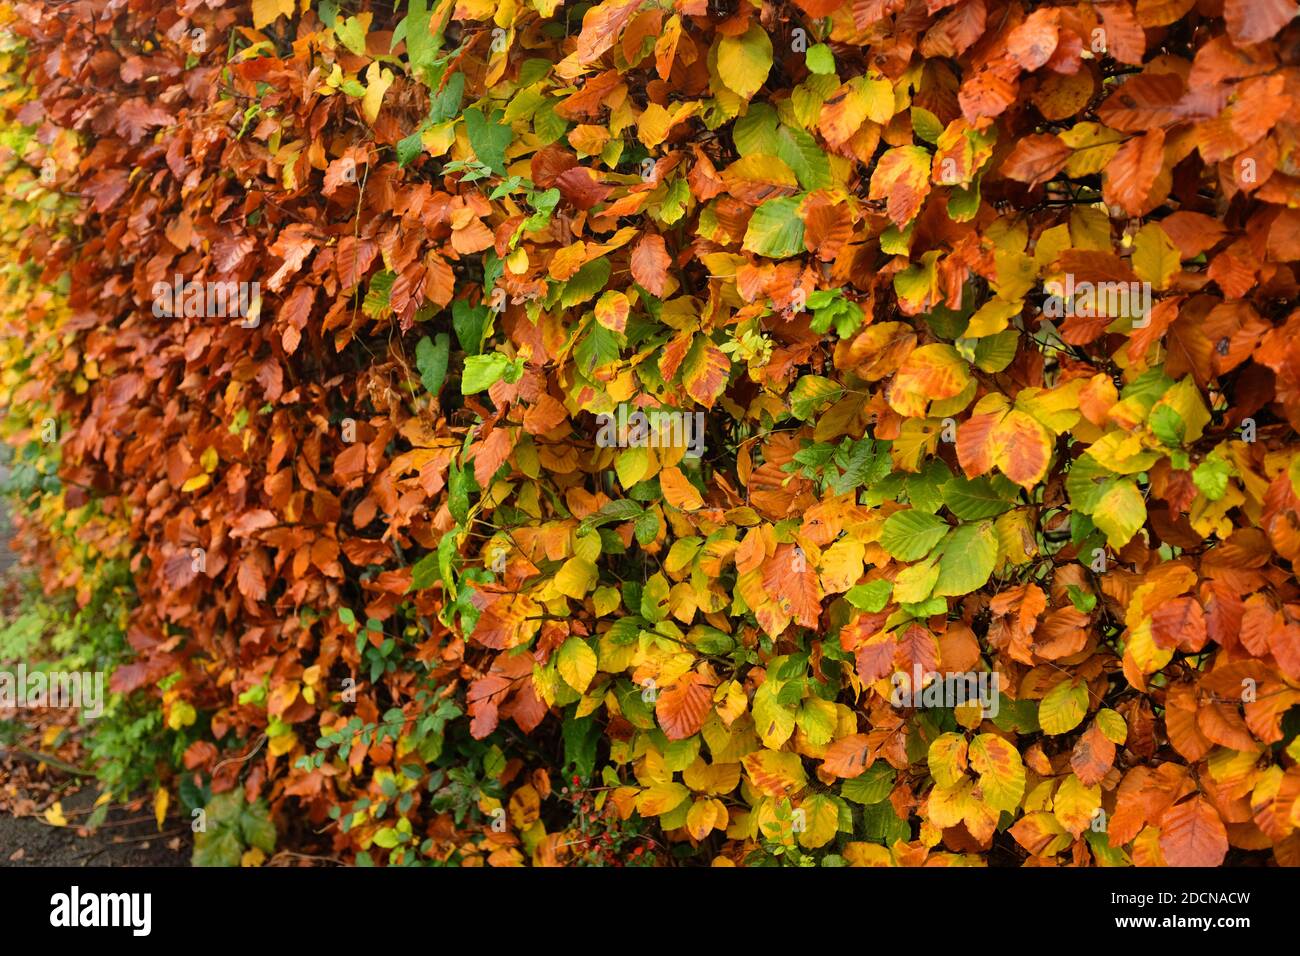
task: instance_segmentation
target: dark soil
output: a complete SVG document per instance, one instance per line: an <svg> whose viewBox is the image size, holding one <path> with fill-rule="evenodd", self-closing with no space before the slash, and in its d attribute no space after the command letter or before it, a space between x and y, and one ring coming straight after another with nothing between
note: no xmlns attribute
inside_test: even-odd
<svg viewBox="0 0 1300 956"><path fill-rule="evenodd" d="M148 805L136 810L114 808L102 826L95 832L80 837L77 821L88 817L96 796L96 789L92 782L64 776L63 785L69 786L58 801L70 825L61 827L48 824L41 813L19 817L6 810L0 811L0 866L188 866L192 849L190 829L182 819L165 819L161 835ZM5 768L18 759L12 752L0 764L0 788L10 780Z"/></svg>

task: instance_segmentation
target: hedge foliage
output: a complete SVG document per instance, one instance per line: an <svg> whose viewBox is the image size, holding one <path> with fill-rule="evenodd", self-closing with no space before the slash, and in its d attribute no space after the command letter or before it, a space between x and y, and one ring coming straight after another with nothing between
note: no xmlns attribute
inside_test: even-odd
<svg viewBox="0 0 1300 956"><path fill-rule="evenodd" d="M132 654L111 673L115 693L159 708L177 763L162 779L188 805L210 801L224 823L202 841L200 863L269 848L261 805L284 829L301 820L348 858L387 864L625 862L829 865L1198 865L1300 861L1300 597L1292 567L1300 552L1300 29L1293 0L1120 0L1042 5L1003 0L430 0L397 4L295 0L84 0L13 6L32 98L7 110L27 136L19 165L51 171L38 189L79 199L62 236L33 228L10 244L66 301L29 291L5 356L12 443L37 452L47 403L58 423L58 481L34 491L31 523L92 507L107 549L125 553L135 594L119 625ZM216 283L252 290L239 317L211 314ZM73 563L45 560L47 588L85 588ZM677 437L651 441L637 412L665 414Z"/></svg>

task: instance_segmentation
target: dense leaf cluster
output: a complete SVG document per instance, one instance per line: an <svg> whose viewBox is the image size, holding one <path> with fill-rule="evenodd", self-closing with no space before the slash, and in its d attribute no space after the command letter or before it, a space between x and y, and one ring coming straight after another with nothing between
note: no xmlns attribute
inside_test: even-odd
<svg viewBox="0 0 1300 956"><path fill-rule="evenodd" d="M67 282L66 312L50 327L35 297L9 415L31 403L29 442L49 401L58 412L62 507L94 506L119 526L139 597L124 628L135 657L113 672L116 693L158 696L169 728L193 735L178 772L217 796L235 790L328 830L337 850L382 862L562 863L647 857L703 863L1201 865L1300 861L1300 597L1292 567L1300 552L1300 29L1293 0L1115 0L1046 6L1014 0L603 0L410 0L409 4L80 0L13 6L35 97L9 114L34 132L24 162L54 169L49 189L81 199L68 235L25 245L24 256ZM212 306L214 285L252 290L236 318Z"/></svg>

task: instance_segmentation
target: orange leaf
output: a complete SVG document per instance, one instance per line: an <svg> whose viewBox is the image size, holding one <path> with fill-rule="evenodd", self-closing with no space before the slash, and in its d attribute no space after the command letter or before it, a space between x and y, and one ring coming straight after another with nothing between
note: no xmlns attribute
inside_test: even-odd
<svg viewBox="0 0 1300 956"><path fill-rule="evenodd" d="M1167 864L1173 866L1214 867L1222 863L1229 847L1226 829L1217 811L1204 797L1197 796L1167 810L1160 821L1159 846Z"/></svg>
<svg viewBox="0 0 1300 956"><path fill-rule="evenodd" d="M821 769L838 777L851 779L859 776L874 763L875 754L870 746L868 735L858 733L841 738L828 745L825 752Z"/></svg>
<svg viewBox="0 0 1300 956"><path fill-rule="evenodd" d="M680 740L689 737L699 731L710 709L714 685L697 673L689 671L670 687L660 692L656 701L655 711L661 726L669 740Z"/></svg>
<svg viewBox="0 0 1300 956"><path fill-rule="evenodd" d="M656 233L646 233L633 248L631 255L631 269L633 277L641 286L654 295L661 296L666 292L668 284L668 271L672 263L663 238Z"/></svg>

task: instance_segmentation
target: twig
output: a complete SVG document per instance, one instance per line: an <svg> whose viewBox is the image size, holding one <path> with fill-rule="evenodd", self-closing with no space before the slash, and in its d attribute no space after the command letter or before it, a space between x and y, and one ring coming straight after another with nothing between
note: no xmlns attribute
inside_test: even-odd
<svg viewBox="0 0 1300 956"><path fill-rule="evenodd" d="M62 772L84 777L95 777L94 772L81 769L42 752L34 751L21 746L8 749L0 749L0 760L10 756L21 756L47 765Z"/></svg>
<svg viewBox="0 0 1300 956"><path fill-rule="evenodd" d="M111 849L115 846L123 846L135 843L142 843L157 839L160 840L183 834L185 830L176 830L171 832L155 834L148 834L140 837L116 839L110 843L89 852L77 855L74 859L81 859L86 858L86 864L95 857Z"/></svg>

